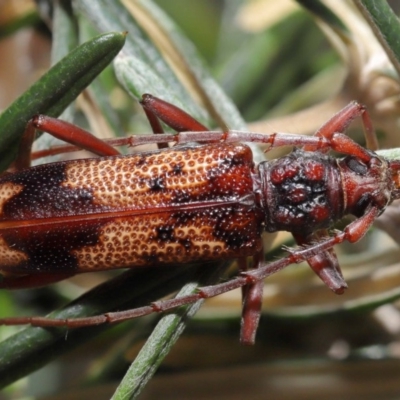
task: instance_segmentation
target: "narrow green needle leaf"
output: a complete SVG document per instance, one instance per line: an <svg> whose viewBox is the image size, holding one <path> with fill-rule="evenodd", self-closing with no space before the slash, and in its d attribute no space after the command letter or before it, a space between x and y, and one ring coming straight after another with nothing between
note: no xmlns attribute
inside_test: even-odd
<svg viewBox="0 0 400 400"><path fill-rule="evenodd" d="M380 43L386 51L398 74L400 75L400 43L399 39L400 35L400 23L397 17L386 1L380 0L355 0L355 3L369 23Z"/></svg>
<svg viewBox="0 0 400 400"><path fill-rule="evenodd" d="M173 310L162 317L136 358L131 365L112 398L114 400L124 400L137 398L156 371L161 363L172 348L183 332L186 326L186 321L196 313L202 304L204 300L199 300L193 304ZM180 297L193 294L199 286L211 284L218 280L221 273L229 264L229 262L225 262L210 270L202 270L202 273L197 280L187 284L182 288L176 297Z"/></svg>
<svg viewBox="0 0 400 400"><path fill-rule="evenodd" d="M154 268L143 268L131 270L93 289L63 308L52 313L49 317L61 319L82 317L101 314L116 309L120 310L135 308L147 304L151 301L163 297L179 289L188 281L193 281L198 273L196 268L181 267L171 268L159 269L155 280ZM26 375L38 369L63 354L90 340L111 326L103 323L103 325L75 329L63 328L48 328L28 327L0 343L0 388L4 387Z"/></svg>
<svg viewBox="0 0 400 400"><path fill-rule="evenodd" d="M46 114L50 116L58 116L78 95L114 58L124 45L126 33L108 33L99 36L79 46L54 66L36 82L7 109L0 116L0 169L4 170L13 160L16 154L18 142L24 132L27 123L35 114Z"/></svg>
<svg viewBox="0 0 400 400"><path fill-rule="evenodd" d="M296 0L298 3L326 23L331 27L342 34L347 34L348 30L341 20L336 16L336 14L322 2L318 0Z"/></svg>

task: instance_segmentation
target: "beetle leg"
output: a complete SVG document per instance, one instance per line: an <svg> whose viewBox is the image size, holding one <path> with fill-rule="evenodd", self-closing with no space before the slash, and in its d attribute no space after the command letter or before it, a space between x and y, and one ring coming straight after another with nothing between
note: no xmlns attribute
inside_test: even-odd
<svg viewBox="0 0 400 400"><path fill-rule="evenodd" d="M163 134L164 130L159 119L158 118L151 108L152 107L146 107L143 102L140 102L152 129L153 133L156 134ZM169 148L168 143L164 142L162 143L157 143L157 145L158 149Z"/></svg>
<svg viewBox="0 0 400 400"><path fill-rule="evenodd" d="M121 154L115 148L87 131L77 126L61 120L43 115L36 115L30 122L37 130L41 130L46 132L57 138L62 140L68 143L89 151L100 156L111 156Z"/></svg>
<svg viewBox="0 0 400 400"><path fill-rule="evenodd" d="M119 155L120 153L111 145L91 134L91 133L65 121L43 115L37 115L31 119L28 123L22 139L21 140L17 157L14 163L15 168L19 170L30 166L30 159L31 149L36 130L40 130L48 133L55 137L80 148L101 156L106 156Z"/></svg>
<svg viewBox="0 0 400 400"><path fill-rule="evenodd" d="M208 131L209 129L181 109L167 102L149 94L144 94L142 97L141 104L145 111L157 117L173 129L179 132L188 131Z"/></svg>
<svg viewBox="0 0 400 400"><path fill-rule="evenodd" d="M378 142L375 131L373 128L372 122L369 114L365 106L355 101L353 101L341 110L325 123L315 134L315 136L324 137L331 140L336 133L343 133L354 119L361 117L367 146L367 148L374 151L378 149ZM304 150L310 150L305 147Z"/></svg>
<svg viewBox="0 0 400 400"><path fill-rule="evenodd" d="M311 247L316 252L311 256L313 256L331 248L335 245L342 243L345 241L352 243L356 242L364 236L370 228L378 216L380 212L378 207L373 206L368 208L364 215L350 223L344 230L336 233L332 236L312 245ZM295 258L299 256L302 261L303 259L303 250L295 250L292 254ZM304 251L309 253L311 248L305 247ZM253 272L251 270L248 274ZM331 246L328 246L330 242Z"/></svg>
<svg viewBox="0 0 400 400"><path fill-rule="evenodd" d="M164 132L159 119L178 132L184 132L189 131L196 132L209 131L209 129L191 116L181 109L167 102L149 94L144 94L142 97L141 104L145 112L154 133L158 134ZM164 148L169 146L163 143L157 143L158 148ZM210 143L208 141L202 143Z"/></svg>
<svg viewBox="0 0 400 400"><path fill-rule="evenodd" d="M336 133L332 136L331 143L331 148L336 151L341 153L355 156L359 158L363 161L367 163L370 161L373 156L371 152L364 148L349 137L342 133Z"/></svg>
<svg viewBox="0 0 400 400"><path fill-rule="evenodd" d="M151 127L154 134L163 134L164 130L161 124L159 119L157 118L155 114L148 109L144 107L143 108L143 109L149 122ZM169 148L168 143L157 143L158 150L159 149Z"/></svg>
<svg viewBox="0 0 400 400"><path fill-rule="evenodd" d="M240 343L247 345L253 345L255 342L255 338L261 313L264 283L263 280L260 280L242 287L242 313L241 324ZM253 257L255 268L257 268L261 265L264 255L263 249ZM244 273L247 269L246 259L239 259L239 270Z"/></svg>
<svg viewBox="0 0 400 400"><path fill-rule="evenodd" d="M113 146L131 144L129 138L99 140L90 133L80 128L68 123L54 118L43 116L39 116L29 121L20 146L20 155L18 159L17 169L22 169L30 166L30 160L32 160L64 153L85 149L101 156L114 155L119 154ZM152 104L163 103L166 110L168 107L177 108L150 95L143 95L150 98L141 102L144 111L154 134L163 134L164 130L157 116L157 107ZM55 146L52 148L31 153L31 149L35 134L36 129L43 130L64 141L72 144L72 146ZM159 149L166 148L171 140L156 143ZM71 140L70 132L77 132L76 136L80 135L81 140ZM201 130L206 130L208 129L200 124ZM91 144L94 137L96 142ZM90 143L88 148L86 142ZM122 142L121 139L127 139ZM193 118L192 117L185 115L189 118ZM159 114L162 114L161 109ZM37 118L37 123L34 119Z"/></svg>
<svg viewBox="0 0 400 400"><path fill-rule="evenodd" d="M70 152L82 151L82 147L74 145L55 145L50 148L36 151L31 153L30 160L36 160L45 157L53 156ZM122 146L126 146L131 145L132 140L131 137L122 137L118 138L108 138L102 139L102 141L113 147ZM174 135L169 135L169 140L163 140L163 143L171 142L174 141ZM151 143L159 143L160 141L155 140L155 141ZM144 135L148 138L154 135ZM162 135L163 139L166 136L166 135Z"/></svg>
<svg viewBox="0 0 400 400"><path fill-rule="evenodd" d="M306 260L312 269L329 288L337 294L342 294L347 287L347 285L342 274L335 251L331 248L320 253ZM329 237L328 233L324 228L307 236L297 235L293 234L297 244L302 246L307 245L311 245L325 237Z"/></svg>

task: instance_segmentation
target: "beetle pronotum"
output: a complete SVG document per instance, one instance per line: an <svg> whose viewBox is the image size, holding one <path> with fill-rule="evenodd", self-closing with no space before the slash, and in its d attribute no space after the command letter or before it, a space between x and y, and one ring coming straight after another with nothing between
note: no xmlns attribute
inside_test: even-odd
<svg viewBox="0 0 400 400"><path fill-rule="evenodd" d="M346 240L354 243L365 234L376 218L394 198L400 198L400 193L394 182L400 168L399 161L390 162L357 144L343 133L352 120L361 116L367 136L373 136L372 124L364 107L356 102L351 103L323 125L313 137L283 134L266 135L234 131L212 132L180 109L150 95L143 95L142 104L155 133L162 133L158 118L180 133L176 134L141 135L121 140L128 145L175 142L178 146L157 151L121 156L113 146L70 124L44 116L36 116L28 125L22 147L31 142L35 129L43 130L97 154L102 157L60 162L29 168L26 155L20 155L15 164L18 171L0 178L1 207L0 224L0 271L3 275L2 288L31 287L51 283L81 272L209 261L223 258L239 260L241 274L230 281L200 289L198 293L184 298L160 301L139 309L74 320L49 320L41 317L0 319L3 324L32 324L38 326L79 326L118 321L166 309L216 295L241 286L244 294L241 339L243 343L253 343L261 309L262 279L290 264L306 259L311 267L333 291L340 294L347 288L332 247ZM289 256L273 262L264 263L261 236L262 229L269 231L286 230L292 232L301 248L291 250ZM241 142L264 142L273 147L284 145L298 146L288 156L254 165L251 150ZM327 229L347 213L358 217L342 231L329 236ZM325 155L331 148L348 156L339 160ZM255 270L246 271L246 259L249 255L255 259Z"/></svg>

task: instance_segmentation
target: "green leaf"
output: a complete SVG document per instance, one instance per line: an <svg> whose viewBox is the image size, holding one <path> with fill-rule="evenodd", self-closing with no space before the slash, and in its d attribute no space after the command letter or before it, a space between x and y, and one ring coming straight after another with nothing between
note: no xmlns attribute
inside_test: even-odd
<svg viewBox="0 0 400 400"><path fill-rule="evenodd" d="M194 46L159 7L149 0L130 3L134 9L129 15L122 2L110 2L103 0L95 2L88 0L76 0L73 5L100 31L118 30L125 29L129 32L124 49L115 60L114 65L118 79L131 96L139 100L144 93L150 93L180 107L207 126L210 126L210 117L223 129L227 127L234 129L246 129L246 125L233 102L223 91L209 72ZM162 44L155 45L151 35L160 36L168 42L168 49L173 49L167 55L161 53L165 50ZM250 144L256 161L263 161L265 156L258 146ZM178 69L181 77L186 83L185 88L175 70L165 60L169 58L173 58ZM145 22L137 21L134 17L138 15L145 15ZM194 100L194 96L202 101L203 109ZM157 27L157 35L152 31ZM204 114L204 109L208 111L208 116ZM186 87L190 87L191 95Z"/></svg>
<svg viewBox="0 0 400 400"><path fill-rule="evenodd" d="M215 265L211 264L209 269L199 265L199 269L187 266L173 268L173 267L158 269L156 276L153 268L141 268L129 271L93 289L60 310L52 313L48 317L63 319L93 315L97 315L117 309L128 309L146 305L152 300L163 297L181 288L186 282L196 280L199 273L204 276L205 270L214 277L213 270L216 271ZM0 343L0 389L45 365L65 353L90 340L107 329L111 329L109 324L76 329L60 328L46 328L29 327Z"/></svg>
<svg viewBox="0 0 400 400"><path fill-rule="evenodd" d="M32 10L34 11L29 11L22 15L8 22L4 23L0 25L0 39L4 38L11 35L16 32L22 29L33 25L41 21L36 11Z"/></svg>
<svg viewBox="0 0 400 400"><path fill-rule="evenodd" d="M330 8L329 8L322 2L318 0L296 0L298 3L309 11L322 20L332 28L343 35L348 35L348 29L343 23Z"/></svg>
<svg viewBox="0 0 400 400"><path fill-rule="evenodd" d="M105 0L94 2L87 0L78 0L73 4L100 30L117 30L121 28L128 30L127 44L115 64L117 74L122 83L134 97L140 98L143 93L150 93L174 104L182 107L194 117L204 121L204 114L184 87L158 48L150 37L152 28L156 24L170 45L174 46L179 64L184 68L185 80L189 80L193 89L214 119L218 121L220 125L227 125L232 128L243 129L245 125L236 108L231 101L222 91L208 71L192 43L188 41L168 16L151 1L138 1L129 9L131 15L127 14L126 8L119 2L109 2ZM145 16L145 22L133 18L139 14ZM129 80L129 73L134 74Z"/></svg>
<svg viewBox="0 0 400 400"><path fill-rule="evenodd" d="M371 26L378 40L386 51L398 74L400 75L400 44L399 40L400 34L400 24L398 18L388 4L387 1L381 0L355 0L355 3Z"/></svg>
<svg viewBox="0 0 400 400"><path fill-rule="evenodd" d="M195 303L188 306L184 306L165 314L160 320L150 336L131 365L112 398L113 400L132 399L136 398L157 370L163 360L179 338L186 326L186 321L196 313L203 302L203 299ZM223 263L220 266L211 270L202 270L196 281L186 284L180 291L176 297L180 297L193 294L196 292L197 287L213 283L218 280L221 273L230 263Z"/></svg>
<svg viewBox="0 0 400 400"><path fill-rule="evenodd" d="M24 132L27 123L35 114L46 114L50 116L58 116L79 94L111 61L121 49L125 41L125 33L108 33L99 36L79 46L49 70L7 109L0 116L1 135L0 140L0 168L5 170L15 157L19 141Z"/></svg>

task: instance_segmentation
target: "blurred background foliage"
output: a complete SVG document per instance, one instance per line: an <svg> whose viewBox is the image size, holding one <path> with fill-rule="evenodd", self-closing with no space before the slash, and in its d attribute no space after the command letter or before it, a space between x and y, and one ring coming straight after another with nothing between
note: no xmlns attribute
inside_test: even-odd
<svg viewBox="0 0 400 400"><path fill-rule="evenodd" d="M144 1L124 0L114 2L77 0L63 3L69 11L53 24L59 3L55 1L6 0L0 3L0 108L4 109L72 46L108 30L128 31L127 44L117 59L63 116L91 130L101 137L149 132L149 128L135 98L148 91L176 104L212 126L245 128L268 133L277 131L310 134L342 107L354 99L366 104L371 114L382 147L399 148L399 94L397 34L398 24L387 12L387 3L398 16L400 9L397 1L261 0ZM400 315L398 305L400 273L398 242L398 208L395 204L380 219L379 227L389 232L395 240L375 228L361 243L338 248L341 265L350 287L343 296L334 296L317 280L307 266L291 267L266 281L263 315L255 346L247 349L239 345L240 293L235 291L208 301L192 320L140 398L240 399L245 398L331 398L356 399L397 398L400 393ZM96 337L35 373L2 390L0 398L82 399L94 394L100 399L109 399L155 324L154 317L120 325ZM43 315L108 278L108 274L87 274L48 288L14 292L0 291L0 316L35 314ZM270 257L280 257L279 246L292 243L286 232L266 237ZM362 131L356 121L349 134L363 142ZM12 327L0 328L0 336L3 340L18 330ZM52 140L43 136L38 147L48 147ZM377 21L368 11L372 7L379 11ZM255 148L255 159L260 160L264 155ZM136 387L127 396L133 398L140 391ZM122 398L121 390L113 398Z"/></svg>

